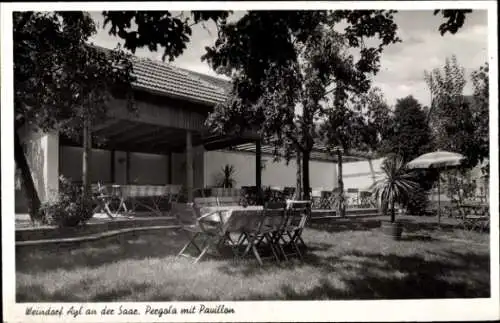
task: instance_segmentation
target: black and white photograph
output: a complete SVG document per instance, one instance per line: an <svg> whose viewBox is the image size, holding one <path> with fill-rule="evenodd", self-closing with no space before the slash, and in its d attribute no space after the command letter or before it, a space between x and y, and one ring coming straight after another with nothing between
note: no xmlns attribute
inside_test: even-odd
<svg viewBox="0 0 500 323"><path fill-rule="evenodd" d="M497 3L493 1L325 2L90 3L1 3L2 231L4 322L12 322L317 321L499 320L498 93Z"/></svg>

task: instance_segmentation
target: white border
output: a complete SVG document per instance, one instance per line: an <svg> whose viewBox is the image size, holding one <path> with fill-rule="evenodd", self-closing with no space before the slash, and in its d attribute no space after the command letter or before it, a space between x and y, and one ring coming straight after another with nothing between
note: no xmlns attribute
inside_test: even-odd
<svg viewBox="0 0 500 323"><path fill-rule="evenodd" d="M240 10L263 9L391 9L408 10L444 8L448 7L459 8L488 9L490 77L490 147L491 190L491 204L491 278L492 294L490 299L474 299L399 301L321 301L307 302L303 301L243 302L216 302L236 309L236 315L202 315L190 316L182 315L155 317L157 316L138 316L136 321L144 322L157 321L331 321L397 321L490 320L499 318L499 281L498 270L499 258L498 243L499 239L498 196L498 86L496 82L498 78L497 5L495 1L463 1L409 2L405 1L343 2L174 2L166 4L151 2L135 2L25 3L1 3L1 70L2 162L2 198L3 298L4 321L10 322L17 321L30 322L41 321L39 317L28 317L24 315L24 310L28 304L15 304L14 231L14 202L13 117L13 97L12 32L12 11L23 10L84 10L91 11L114 10L157 10L168 6L168 10L184 10L201 9L212 10L223 9ZM92 322L96 321L131 322L131 317L112 316L108 318L100 316L95 317L81 316L75 319L71 318L44 317L43 321L50 322L69 320ZM180 308L184 303L132 303L136 308L144 308L147 304L160 307L171 304ZM51 303L51 307L77 305L68 303L59 304ZM106 303L88 303L96 308L103 307ZM121 303L109 303L106 305L116 307Z"/></svg>

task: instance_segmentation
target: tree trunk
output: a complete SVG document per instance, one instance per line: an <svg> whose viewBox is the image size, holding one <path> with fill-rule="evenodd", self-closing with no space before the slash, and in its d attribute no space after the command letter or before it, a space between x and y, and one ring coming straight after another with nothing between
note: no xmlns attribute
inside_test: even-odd
<svg viewBox="0 0 500 323"><path fill-rule="evenodd" d="M91 167L92 145L92 139L91 134L90 121L87 116L84 121L83 134L83 158L82 171L83 193L84 201L90 201L91 197Z"/></svg>
<svg viewBox="0 0 500 323"><path fill-rule="evenodd" d="M309 200L310 198L310 191L309 170L310 150L306 151L302 151L302 185L303 193L302 191L303 199L304 200Z"/></svg>
<svg viewBox="0 0 500 323"><path fill-rule="evenodd" d="M41 202L34 184L33 178L22 146L20 140L17 129L14 134L15 138L15 159L16 165L21 171L22 182L27 202L28 200L28 207L30 218L32 222L44 222L44 217L39 211Z"/></svg>
<svg viewBox="0 0 500 323"><path fill-rule="evenodd" d="M338 178L339 196L340 200L338 206L338 213L341 217L345 217L345 202L344 204L345 198L344 193L343 172L343 168L342 151L339 149L337 149L338 167Z"/></svg>
<svg viewBox="0 0 500 323"><path fill-rule="evenodd" d="M257 203L260 205L264 204L263 203L262 186L262 158L261 145L261 141L259 138L256 142L256 165L255 163L256 178L255 178L257 194Z"/></svg>
<svg viewBox="0 0 500 323"><path fill-rule="evenodd" d="M391 223L394 223L395 221L395 204L393 201L390 206L391 208Z"/></svg>
<svg viewBox="0 0 500 323"><path fill-rule="evenodd" d="M296 155L296 184L295 195L295 199L299 200L302 199L302 169L301 164L302 164L301 160L301 156L300 149L297 148Z"/></svg>

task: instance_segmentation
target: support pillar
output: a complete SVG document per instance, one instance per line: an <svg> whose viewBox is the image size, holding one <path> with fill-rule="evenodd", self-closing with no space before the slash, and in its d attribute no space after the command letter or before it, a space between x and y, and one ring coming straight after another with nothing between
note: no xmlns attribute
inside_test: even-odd
<svg viewBox="0 0 500 323"><path fill-rule="evenodd" d="M24 129L19 136L19 146L24 142L25 149L21 146L18 147L19 152L25 155L27 166L31 174L34 186L41 202L57 197L59 188L59 134L56 132L44 133L38 130Z"/></svg>
<svg viewBox="0 0 500 323"><path fill-rule="evenodd" d="M193 167L193 157L192 136L192 132L188 130L186 133L186 181L187 197L188 203L194 202L193 201L193 184L194 180Z"/></svg>
<svg viewBox="0 0 500 323"><path fill-rule="evenodd" d="M369 157L368 161L371 174L372 178L372 183L374 184L376 182L376 178L373 166L372 159L370 158Z"/></svg>

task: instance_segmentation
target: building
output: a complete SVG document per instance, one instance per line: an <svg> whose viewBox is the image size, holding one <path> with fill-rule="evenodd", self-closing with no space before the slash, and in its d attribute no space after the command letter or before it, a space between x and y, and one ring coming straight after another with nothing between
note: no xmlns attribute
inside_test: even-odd
<svg viewBox="0 0 500 323"><path fill-rule="evenodd" d="M230 85L227 81L175 67L163 62L134 58L135 104L138 110L138 115L129 111L124 100L117 98L110 102L109 111L110 118L93 128L93 134L105 139L93 148L91 164L93 182L122 184L153 185L176 184L194 188L210 187L216 185L216 179L224 165L233 165L236 171L235 175L236 187L256 185L260 182L264 186L295 186L296 170L294 159L287 166L284 161L273 162L269 147L263 147L250 135L242 137L221 137L210 134L204 124L205 119L215 105L225 100ZM82 177L82 144L59 133L42 133L32 129L22 129L21 137L37 190L42 201L58 191L58 177L62 175L78 182ZM317 147L311 157L310 175L312 188L331 190L337 186L337 166L334 158L325 153L324 149ZM375 173L379 172L380 159L372 163L361 157L346 156L344 168L345 187L363 188L371 184ZM261 176L257 171L257 155L261 151Z"/></svg>

